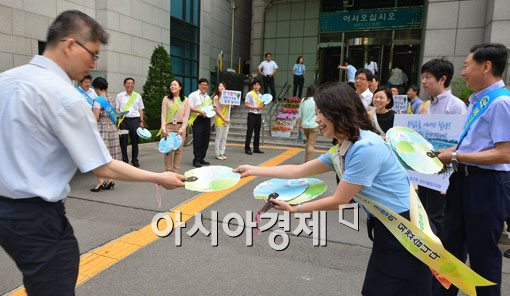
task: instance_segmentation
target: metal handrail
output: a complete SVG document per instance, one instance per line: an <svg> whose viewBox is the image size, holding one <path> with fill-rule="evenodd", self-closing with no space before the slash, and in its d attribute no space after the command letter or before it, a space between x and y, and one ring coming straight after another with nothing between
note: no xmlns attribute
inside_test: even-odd
<svg viewBox="0 0 510 296"><path fill-rule="evenodd" d="M264 144L265 133L265 129L267 125L267 123L269 123L269 127L272 127L272 121L279 109L283 102L283 100L279 100L278 98L284 98L287 94L290 88L290 83L286 81L283 86L277 98L273 98L273 100L270 107L269 112L268 111L262 120L262 144Z"/></svg>

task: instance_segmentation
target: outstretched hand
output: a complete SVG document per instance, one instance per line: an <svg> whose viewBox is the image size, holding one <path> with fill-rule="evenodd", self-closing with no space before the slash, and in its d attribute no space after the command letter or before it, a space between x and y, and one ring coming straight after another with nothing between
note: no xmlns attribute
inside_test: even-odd
<svg viewBox="0 0 510 296"><path fill-rule="evenodd" d="M275 204L274 209L282 211L285 211L292 212L292 206L286 202L281 200L275 199L271 199L271 203L272 202ZM269 201L265 199L264 201L267 202Z"/></svg>
<svg viewBox="0 0 510 296"><path fill-rule="evenodd" d="M239 173L241 178L242 178L255 175L254 174L253 170L254 168L254 166L248 165L241 165L239 166L233 170L234 172Z"/></svg>
<svg viewBox="0 0 510 296"><path fill-rule="evenodd" d="M181 187L184 187L184 182L185 177L182 175L171 172L165 172L161 174L164 176L163 177L161 182L160 185L164 187L166 189L173 189Z"/></svg>

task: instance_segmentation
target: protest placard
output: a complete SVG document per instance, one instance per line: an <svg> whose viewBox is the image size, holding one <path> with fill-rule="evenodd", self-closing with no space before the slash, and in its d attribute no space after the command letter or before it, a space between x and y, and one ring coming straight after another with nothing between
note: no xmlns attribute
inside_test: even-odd
<svg viewBox="0 0 510 296"><path fill-rule="evenodd" d="M241 91L229 90L224 90L222 93L220 101L221 104L236 105L238 105L237 106L241 104L241 95L242 95Z"/></svg>

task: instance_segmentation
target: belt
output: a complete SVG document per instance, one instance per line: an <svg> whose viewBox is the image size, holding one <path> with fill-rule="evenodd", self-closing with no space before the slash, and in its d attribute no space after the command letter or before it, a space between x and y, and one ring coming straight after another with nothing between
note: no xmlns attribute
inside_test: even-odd
<svg viewBox="0 0 510 296"><path fill-rule="evenodd" d="M180 122L172 123L174 122L169 122L169 124L181 124L184 122Z"/></svg>
<svg viewBox="0 0 510 296"><path fill-rule="evenodd" d="M124 119L129 120L139 119L141 117L127 117Z"/></svg>
<svg viewBox="0 0 510 296"><path fill-rule="evenodd" d="M0 197L0 202L7 202L25 204L37 204L52 205L58 203L62 201L54 202L49 202L45 200L40 197L36 197L24 198L17 199L1 196Z"/></svg>
<svg viewBox="0 0 510 296"><path fill-rule="evenodd" d="M470 173L484 173L497 172L494 170L486 169L475 166L463 164L458 164L455 170L455 171L459 172L463 172L467 177Z"/></svg>

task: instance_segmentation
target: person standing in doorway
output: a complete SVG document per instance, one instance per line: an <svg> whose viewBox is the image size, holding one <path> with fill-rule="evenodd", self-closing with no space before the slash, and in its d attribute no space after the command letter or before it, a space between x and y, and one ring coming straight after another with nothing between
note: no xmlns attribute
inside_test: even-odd
<svg viewBox="0 0 510 296"><path fill-rule="evenodd" d="M368 61L364 66L364 68L370 71L371 71L374 76L377 76L378 71L378 67L377 62L376 63L373 56L370 56Z"/></svg>
<svg viewBox="0 0 510 296"><path fill-rule="evenodd" d="M272 60L272 54L268 52L268 53L265 54L265 59L258 67L259 74L263 76L263 81L264 93L268 93L268 88L270 89L273 99L277 99L276 96L275 84L274 79L274 75L276 72L278 68L278 66L276 62Z"/></svg>
<svg viewBox="0 0 510 296"><path fill-rule="evenodd" d="M347 84L352 88L355 89L355 77L357 70L352 64L351 60L348 58L346 58L344 62L344 65L338 65L337 69L341 69L346 71L347 80Z"/></svg>
<svg viewBox="0 0 510 296"><path fill-rule="evenodd" d="M261 86L259 80L254 80L252 83L252 90L246 95L245 102L245 107L249 109L247 121L247 128L245 142L245 153L251 156L252 152L250 146L252 134L254 134L253 147L253 153L265 153L259 149L259 143L260 131L262 123L262 111L265 106L261 99L261 95L260 90Z"/></svg>
<svg viewBox="0 0 510 296"><path fill-rule="evenodd" d="M124 79L124 86L125 90L117 95L116 104L117 113L128 111L128 113L123 117L119 119L120 123L120 129L129 131L128 134L122 134L120 136L120 143L122 154L122 159L125 163L129 163L128 152L127 154L128 136L131 141L132 151L132 155L131 162L133 166L138 167L140 166L138 158L138 136L136 131L138 127L144 128L144 104L141 95L134 90L135 84L135 80L129 76L128 78Z"/></svg>
<svg viewBox="0 0 510 296"><path fill-rule="evenodd" d="M190 102L191 115L189 120L189 124L192 125L193 139L193 152L194 156L193 163L193 167L200 167L203 165L209 165L209 162L205 161L205 158L209 145L211 125L210 120L202 109L206 106L212 106L212 101L210 97L207 93L209 83L206 78L200 78L198 82L198 90L190 94L188 98Z"/></svg>
<svg viewBox="0 0 510 296"><path fill-rule="evenodd" d="M304 76L306 69L303 56L299 56L296 61L296 64L294 64L293 69L293 76L294 74L293 83L293 97L296 97L296 94L300 99L301 97L304 84Z"/></svg>

